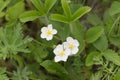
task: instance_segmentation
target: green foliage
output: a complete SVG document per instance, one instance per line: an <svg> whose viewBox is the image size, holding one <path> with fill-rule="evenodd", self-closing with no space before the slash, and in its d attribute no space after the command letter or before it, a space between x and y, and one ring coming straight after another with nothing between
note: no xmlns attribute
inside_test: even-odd
<svg viewBox="0 0 120 80"><path fill-rule="evenodd" d="M95 0L96 1L88 0L0 0L0 80L119 80L120 78L120 10L119 5L120 7L120 1L110 0L101 0L103 1ZM74 55L69 55L66 62L60 61L62 62L55 62L56 56L59 56L60 59L65 58L63 55L61 58L59 52L55 54L54 50L58 45L70 40L65 40L69 37L72 37L74 40L73 47L76 49L69 49L72 51L79 51ZM53 35L53 39L49 41L41 38L45 37L49 37L49 33L55 33L54 28L57 32L57 34ZM49 24L53 25L52 26L53 32L45 29L45 27L50 26ZM64 47L63 52L68 49ZM80 44L76 47L77 42ZM40 35L45 31L44 35ZM70 47L69 42L68 45L66 46ZM91 7L86 6L90 5Z"/></svg>
<svg viewBox="0 0 120 80"><path fill-rule="evenodd" d="M93 13L92 13L88 15L87 20L88 22L94 26L101 25L103 24L102 20L100 18L97 14Z"/></svg>
<svg viewBox="0 0 120 80"><path fill-rule="evenodd" d="M51 19L57 21L67 23L69 23L68 18L63 15L59 14L52 14L50 17Z"/></svg>
<svg viewBox="0 0 120 80"><path fill-rule="evenodd" d="M45 8L46 6L45 10L47 14L48 13L54 5L55 4L57 0L46 0L45 3Z"/></svg>
<svg viewBox="0 0 120 80"><path fill-rule="evenodd" d="M67 0L61 0L62 7L64 11L65 14L70 21L71 13L70 8L68 4Z"/></svg>
<svg viewBox="0 0 120 80"><path fill-rule="evenodd" d="M118 69L118 71L115 75L113 79L116 80L120 80L120 71Z"/></svg>
<svg viewBox="0 0 120 80"><path fill-rule="evenodd" d="M21 1L12 6L8 8L6 14L6 19L8 20L12 20L10 21L14 20L17 20L20 14L23 13L25 6L25 5L23 1Z"/></svg>
<svg viewBox="0 0 120 80"><path fill-rule="evenodd" d="M42 0L31 0L31 1L36 8L42 16L43 15L45 14L43 4L41 1Z"/></svg>
<svg viewBox="0 0 120 80"><path fill-rule="evenodd" d="M43 48L42 45L34 44L36 43L31 43L30 45L29 43L29 47L30 49L32 54L34 55L34 59L38 62L40 62L38 63L42 62L42 59L46 58L48 54L47 50L46 52L45 50L44 46ZM37 47L34 47L35 46Z"/></svg>
<svg viewBox="0 0 120 80"><path fill-rule="evenodd" d="M102 53L105 58L109 61L113 62L115 64L120 66L120 62L119 64L120 60L120 56L115 52L111 50L107 50Z"/></svg>
<svg viewBox="0 0 120 80"><path fill-rule="evenodd" d="M89 12L91 9L92 8L85 6L87 7L82 7L77 10L77 12L76 10L74 14L71 13L71 10L69 5L68 4L67 0L61 0L62 7L64 12L66 16L58 14L53 14L49 17L53 20L58 21L66 23L70 23L69 24L73 22L74 22L80 18L85 14Z"/></svg>
<svg viewBox="0 0 120 80"><path fill-rule="evenodd" d="M45 20L47 16L46 16L55 4L57 0L46 0L44 4L43 3L41 0L31 0L32 4L34 5L37 10L32 11L34 10L32 10L27 12L22 13L19 18L20 18L20 19L21 22L25 22L32 21L40 17L45 17Z"/></svg>
<svg viewBox="0 0 120 80"><path fill-rule="evenodd" d="M21 17L19 17L21 22L25 22L32 21L40 17L39 12L38 12L34 10L32 11L33 10L25 12L24 13L19 16Z"/></svg>
<svg viewBox="0 0 120 80"><path fill-rule="evenodd" d="M32 39L28 37L24 38L22 37L24 37L22 31L21 25L19 23L16 27L12 27L0 28L0 57L4 59L8 58L12 58L12 56L17 54L18 52L22 52L26 53L31 52L25 47L27 47L27 43L29 43Z"/></svg>
<svg viewBox="0 0 120 80"><path fill-rule="evenodd" d="M100 61L100 57L101 59L100 53L96 51L92 52L90 52L87 57L86 60L86 66L92 66L94 64L101 64Z"/></svg>
<svg viewBox="0 0 120 80"><path fill-rule="evenodd" d="M75 21L82 17L83 15L87 13L91 10L90 7L86 6L87 7L82 7L77 10L72 16L72 21Z"/></svg>
<svg viewBox="0 0 120 80"><path fill-rule="evenodd" d="M2 18L5 14L4 10L3 12L4 8L7 8L5 7L9 4L10 0L5 1L1 0L0 1L0 18Z"/></svg>
<svg viewBox="0 0 120 80"><path fill-rule="evenodd" d="M109 11L111 15L115 15L120 13L120 7L119 9L120 3L119 1L114 1L111 6L110 10Z"/></svg>
<svg viewBox="0 0 120 80"><path fill-rule="evenodd" d="M108 47L108 42L107 38L105 34L103 34L100 38L96 40L93 44L95 47L97 49L102 52L103 51L107 49Z"/></svg>
<svg viewBox="0 0 120 80"><path fill-rule="evenodd" d="M100 80L100 79L102 75L102 73L100 71L96 73L94 75L93 73L90 79L91 80Z"/></svg>
<svg viewBox="0 0 120 80"><path fill-rule="evenodd" d="M120 16L118 16L116 20L115 18L115 21L113 23L111 29L110 27L109 35L110 37L109 38L111 43L115 45L116 46L120 47L120 45L119 41L120 35L119 36L120 32L119 28L120 30L120 24L119 26L120 22L119 24Z"/></svg>
<svg viewBox="0 0 120 80"><path fill-rule="evenodd" d="M96 41L102 34L104 31L105 30L101 27L100 26L96 27L93 27L89 29L86 33L86 40L88 43L92 43Z"/></svg>
<svg viewBox="0 0 120 80"><path fill-rule="evenodd" d="M18 67L17 71L14 71L13 74L12 80L29 80L29 75L32 73L29 71L27 71L27 67L23 68L25 69L19 69Z"/></svg>
<svg viewBox="0 0 120 80"><path fill-rule="evenodd" d="M6 74L6 68L0 68L0 79L3 80L9 80L9 79Z"/></svg>
<svg viewBox="0 0 120 80"><path fill-rule="evenodd" d="M47 60L40 64L42 66L49 72L53 74L55 74L59 76L60 76L61 79L66 79L64 80L69 79L67 78L68 74L68 73L65 69L65 68L60 65L59 64L52 61ZM51 68L51 66L52 66L52 67Z"/></svg>

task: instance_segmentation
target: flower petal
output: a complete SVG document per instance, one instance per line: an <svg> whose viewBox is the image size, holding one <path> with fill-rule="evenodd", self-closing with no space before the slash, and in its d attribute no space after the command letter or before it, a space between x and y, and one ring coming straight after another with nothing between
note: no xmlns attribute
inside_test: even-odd
<svg viewBox="0 0 120 80"><path fill-rule="evenodd" d="M62 61L67 61L68 56L62 56L64 57L57 56L56 55L54 59L56 63L57 62Z"/></svg>
<svg viewBox="0 0 120 80"><path fill-rule="evenodd" d="M42 33L41 32L41 36L40 34L41 38L46 38L48 36L46 34Z"/></svg>
<svg viewBox="0 0 120 80"><path fill-rule="evenodd" d="M52 32L52 34L57 34L57 30L53 29Z"/></svg>
<svg viewBox="0 0 120 80"><path fill-rule="evenodd" d="M41 32L46 32L47 31L47 27L42 27L41 30Z"/></svg>
<svg viewBox="0 0 120 80"><path fill-rule="evenodd" d="M71 37L67 37L67 42L69 42L73 41L73 38Z"/></svg>
<svg viewBox="0 0 120 80"><path fill-rule="evenodd" d="M72 54L76 54L77 53L79 49L76 47L73 49L72 50Z"/></svg>
<svg viewBox="0 0 120 80"><path fill-rule="evenodd" d="M71 50L69 49L65 49L65 55L69 56L71 54Z"/></svg>
<svg viewBox="0 0 120 80"><path fill-rule="evenodd" d="M74 40L75 47L76 45L78 48L79 44L78 40Z"/></svg>
<svg viewBox="0 0 120 80"><path fill-rule="evenodd" d="M52 24L49 24L48 27L49 31L50 30L54 29L52 28Z"/></svg>
<svg viewBox="0 0 120 80"><path fill-rule="evenodd" d="M49 40L47 41L52 40L53 36L54 35L50 35L46 37L46 40Z"/></svg>
<svg viewBox="0 0 120 80"><path fill-rule="evenodd" d="M68 48L69 45L68 42L64 42L63 45L65 49Z"/></svg>
<svg viewBox="0 0 120 80"><path fill-rule="evenodd" d="M59 51L63 51L63 45L59 44L60 45L57 45L53 52L54 52L55 55L58 55L59 53Z"/></svg>

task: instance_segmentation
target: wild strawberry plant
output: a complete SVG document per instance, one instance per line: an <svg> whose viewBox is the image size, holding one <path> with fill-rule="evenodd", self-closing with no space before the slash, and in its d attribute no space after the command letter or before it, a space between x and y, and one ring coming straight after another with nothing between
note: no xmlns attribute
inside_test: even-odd
<svg viewBox="0 0 120 80"><path fill-rule="evenodd" d="M99 2L96 0L91 1L89 0L0 0L0 80L119 80L120 78L120 20L120 1L110 0L102 0Z"/></svg>

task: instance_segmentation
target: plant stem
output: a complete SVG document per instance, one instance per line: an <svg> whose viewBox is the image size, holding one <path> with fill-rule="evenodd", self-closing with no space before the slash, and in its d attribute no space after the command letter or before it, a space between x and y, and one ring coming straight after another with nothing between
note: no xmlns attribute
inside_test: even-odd
<svg viewBox="0 0 120 80"><path fill-rule="evenodd" d="M53 37L56 39L62 41L62 39L57 35Z"/></svg>
<svg viewBox="0 0 120 80"><path fill-rule="evenodd" d="M110 73L106 73L104 77L101 79L104 80L109 74Z"/></svg>
<svg viewBox="0 0 120 80"><path fill-rule="evenodd" d="M46 47L48 47L53 48L53 47L43 44L40 42L34 39L32 40L37 43Z"/></svg>
<svg viewBox="0 0 120 80"><path fill-rule="evenodd" d="M112 31L115 26L115 25L120 18L120 15L115 21L110 29L109 33L108 34L109 37Z"/></svg>
<svg viewBox="0 0 120 80"><path fill-rule="evenodd" d="M111 79L113 77L119 68L119 66L117 66L114 70L114 71L110 77Z"/></svg>
<svg viewBox="0 0 120 80"><path fill-rule="evenodd" d="M49 20L47 16L47 15L44 17L47 25L49 24Z"/></svg>
<svg viewBox="0 0 120 80"><path fill-rule="evenodd" d="M73 24L71 23L69 24L71 33L73 32Z"/></svg>

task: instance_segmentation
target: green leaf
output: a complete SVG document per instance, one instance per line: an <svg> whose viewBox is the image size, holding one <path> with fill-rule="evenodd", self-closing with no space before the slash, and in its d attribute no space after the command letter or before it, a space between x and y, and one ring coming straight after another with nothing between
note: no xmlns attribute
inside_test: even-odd
<svg viewBox="0 0 120 80"><path fill-rule="evenodd" d="M74 37L74 38L78 40L80 44L79 48L79 52L77 53L80 53L84 50L85 46L84 35L83 28L79 21L77 21L73 23L69 26L71 27L71 32Z"/></svg>
<svg viewBox="0 0 120 80"><path fill-rule="evenodd" d="M112 4L110 9L109 10L110 14L112 15L119 14L120 12L120 2L118 1L114 1Z"/></svg>
<svg viewBox="0 0 120 80"><path fill-rule="evenodd" d="M104 31L104 29L103 28L98 26L99 27L93 27L89 29L86 33L86 40L88 43L92 43L96 41L102 34Z"/></svg>
<svg viewBox="0 0 120 80"><path fill-rule="evenodd" d="M100 57L100 53L96 51L92 52L90 52L87 57L86 60L85 64L87 65L85 66L92 66L94 64L101 64L99 63Z"/></svg>
<svg viewBox="0 0 120 80"><path fill-rule="evenodd" d="M76 21L77 20L83 16L83 15L87 13L92 9L90 7L84 6L86 7L82 7L77 10L72 16L72 22Z"/></svg>
<svg viewBox="0 0 120 80"><path fill-rule="evenodd" d="M53 21L49 22L52 24L53 24L53 29L54 27L57 31L58 29L58 33L57 33L61 41L65 41L67 37L71 34L70 29L68 24L64 24L59 22ZM58 39L57 41L59 42Z"/></svg>
<svg viewBox="0 0 120 80"><path fill-rule="evenodd" d="M102 36L93 43L94 47L96 47L99 51L103 51L107 49L108 47L108 42L107 38L105 34L102 35Z"/></svg>
<svg viewBox="0 0 120 80"><path fill-rule="evenodd" d="M67 0L61 0L62 7L64 11L64 12L68 18L71 18L71 13L70 8L68 4Z"/></svg>
<svg viewBox="0 0 120 80"><path fill-rule="evenodd" d="M49 60L47 60L40 64L42 66L49 72L56 75L60 76L62 78L66 77L67 78L68 74L68 72L66 71L64 67L63 67L59 64ZM69 79L65 79L67 80Z"/></svg>
<svg viewBox="0 0 120 80"><path fill-rule="evenodd" d="M120 37L111 37L113 36L109 37L109 39L111 43L112 44L120 48Z"/></svg>
<svg viewBox="0 0 120 80"><path fill-rule="evenodd" d="M28 11L21 14L20 17L19 17L21 22L25 22L32 21L40 17L39 12L38 12L34 10L30 11Z"/></svg>
<svg viewBox="0 0 120 80"><path fill-rule="evenodd" d="M7 24L8 27L5 26L5 28L0 28L0 39L1 37L0 42L0 53L1 55L0 56L2 56L2 59L11 58L13 58L13 56L20 52L25 53L29 53L30 52L27 47L27 44L32 41L32 39L28 37L24 37L23 33L22 32L21 24L18 24L18 25L14 27L10 25L8 26Z"/></svg>
<svg viewBox="0 0 120 80"><path fill-rule="evenodd" d="M118 71L114 76L114 80L120 80L120 70L118 70Z"/></svg>
<svg viewBox="0 0 120 80"><path fill-rule="evenodd" d="M88 13L87 21L91 24L95 26L100 25L104 24L103 23L101 19L97 14L93 13L89 14Z"/></svg>
<svg viewBox="0 0 120 80"><path fill-rule="evenodd" d="M45 10L44 12L45 8L43 6L43 2L42 4L41 0L31 0L31 1L36 8L40 13L42 15L43 15L45 14Z"/></svg>
<svg viewBox="0 0 120 80"><path fill-rule="evenodd" d="M0 12L0 18L1 18L6 14L4 12Z"/></svg>
<svg viewBox="0 0 120 80"><path fill-rule="evenodd" d="M23 1L21 1L17 3L11 7L10 6L7 10L6 16L7 20L16 20L19 16L20 14L24 12L24 10L25 6Z"/></svg>
<svg viewBox="0 0 120 80"><path fill-rule="evenodd" d="M102 71L98 71L98 72L92 74L92 77L91 75L90 80L100 80L103 75L102 76Z"/></svg>
<svg viewBox="0 0 120 80"><path fill-rule="evenodd" d="M9 80L9 79L6 74L7 70L6 72L6 68L2 68L1 66L0 71L0 80Z"/></svg>
<svg viewBox="0 0 120 80"><path fill-rule="evenodd" d="M12 80L30 80L30 77L29 77L32 73L33 72L29 71L27 67L23 68L20 68L18 66L16 71L13 71L13 73Z"/></svg>
<svg viewBox="0 0 120 80"><path fill-rule="evenodd" d="M70 29L68 25L62 25L58 28L60 29L56 29L59 30L58 34L64 42L65 39L66 41L66 36L67 38L70 34ZM57 27L58 27L58 26L57 25Z"/></svg>
<svg viewBox="0 0 120 80"><path fill-rule="evenodd" d="M33 43L29 44L29 49L31 50L31 54L32 53L35 60L40 63L41 61L47 57L48 53L43 46L40 45L36 43ZM37 47L34 47L35 46Z"/></svg>
<svg viewBox="0 0 120 80"><path fill-rule="evenodd" d="M109 49L110 50L107 50L102 53L103 55L107 60L112 62L117 65L120 66L120 55L119 57L118 53L115 52Z"/></svg>
<svg viewBox="0 0 120 80"><path fill-rule="evenodd" d="M52 14L50 17L51 20L62 22L67 23L69 23L67 18L65 16L58 14Z"/></svg>
<svg viewBox="0 0 120 80"><path fill-rule="evenodd" d="M57 0L45 0L45 7L46 13L48 13L52 7L53 7Z"/></svg>
<svg viewBox="0 0 120 80"><path fill-rule="evenodd" d="M9 4L10 0L5 1L1 0L0 1L0 12Z"/></svg>

